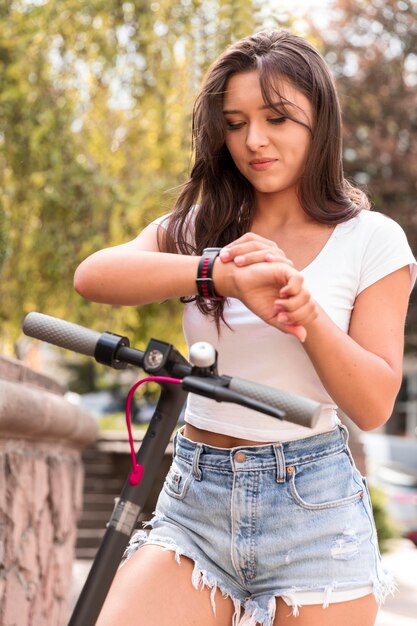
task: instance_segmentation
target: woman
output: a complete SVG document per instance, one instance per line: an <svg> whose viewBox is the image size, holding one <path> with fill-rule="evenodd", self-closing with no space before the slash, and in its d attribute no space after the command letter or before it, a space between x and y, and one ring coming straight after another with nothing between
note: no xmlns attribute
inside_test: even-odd
<svg viewBox="0 0 417 626"><path fill-rule="evenodd" d="M171 214L150 224L134 241L93 254L76 269L75 287L82 296L98 302L134 306L180 296L185 301L184 328L188 344L201 340L212 342L219 352L219 372L247 378L312 398L321 404L320 419L312 430L273 419L250 410L189 395L183 431L176 435L174 460L159 499L149 536L141 530L134 536L99 619L99 626L122 623L128 626L224 626L229 625L372 626L379 604L394 585L382 568L366 484L354 465L336 411L337 406L366 431L379 427L389 418L401 382L404 325L409 293L415 278L416 264L401 227L387 217L369 210L367 197L343 178L340 111L334 84L324 60L308 42L285 31L260 32L230 46L211 67L195 104L194 123L195 164Z"/></svg>

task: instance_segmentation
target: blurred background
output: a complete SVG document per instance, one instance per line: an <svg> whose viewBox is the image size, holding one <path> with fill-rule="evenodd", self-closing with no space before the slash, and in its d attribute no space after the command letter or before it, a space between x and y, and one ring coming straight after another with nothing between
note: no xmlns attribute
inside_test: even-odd
<svg viewBox="0 0 417 626"><path fill-rule="evenodd" d="M93 412L102 431L121 429L125 394L138 374L131 371L115 374L92 362L23 337L20 324L26 313L35 310L94 328L127 335L135 347L144 348L152 335L172 343L185 352L181 331L181 303L172 301L140 307L120 308L88 303L74 292L71 279L78 263L95 250L132 239L151 219L168 212L189 170L192 103L207 67L227 44L262 28L284 27L309 38L324 55L336 79L344 116L344 157L346 177L368 192L375 209L393 217L406 231L412 250L417 254L417 0L158 0L2 0L0 4L0 355L15 358L39 372L52 376L68 389L67 399ZM380 432L359 438L372 481L379 487L395 529L392 534L417 542L417 290L413 290L407 323L404 381L392 419ZM139 429L149 420L157 395L156 387L137 394L134 419Z"/></svg>
<svg viewBox="0 0 417 626"><path fill-rule="evenodd" d="M129 370L118 375L88 360L23 337L20 322L33 309L93 328L126 334L134 345L143 349L152 335L173 343L184 352L181 328L182 305L175 300L141 307L113 307L86 302L71 287L75 267L91 252L132 239L151 219L168 212L190 168L191 111L195 96L207 67L227 44L261 28L286 27L309 38L323 53L335 76L344 114L344 162L347 177L368 192L375 209L393 217L406 231L411 247L417 254L417 0L236 0L167 0L153 1L91 0L2 0L0 10L0 354L15 357L39 372L50 373L71 390L70 401L84 405L101 418L102 428L117 428L126 390L137 374ZM417 436L417 290L413 291L406 330L405 376L395 414L386 427L390 434ZM133 420L146 423L158 389L139 390Z"/></svg>
<svg viewBox="0 0 417 626"><path fill-rule="evenodd" d="M36 310L96 328L122 331L140 346L153 334L181 345L181 305L175 302L120 309L89 303L73 292L72 277L77 264L94 250L132 239L149 221L168 211L190 168L190 126L192 103L206 68L227 44L258 29L286 26L307 37L321 50L335 75L343 108L345 136L344 158L347 177L368 191L376 209L392 216L404 227L414 252L417 248L416 174L417 168L417 3L413 0L294 0L290 3L277 0L136 0L131 2L119 0L2 0L0 7L0 353L30 360L35 367L47 366L41 347L31 347L21 335L21 320L28 311ZM413 297L407 329L407 353L417 350L417 301ZM82 391L95 390L95 375L83 373Z"/></svg>
<svg viewBox="0 0 417 626"><path fill-rule="evenodd" d="M417 1L411 0L294 0L290 3L273 0L172 0L124 2L120 0L2 0L0 10L0 354L17 357L35 369L56 375L74 392L84 394L120 386L120 379L91 363L28 340L20 332L23 315L34 309L95 328L127 334L135 345L143 348L150 336L157 336L184 348L181 332L181 305L174 301L137 308L119 308L89 303L77 295L71 285L76 265L93 251L131 239L152 219L167 212L190 169L191 106L206 68L227 44L258 29L283 26L308 37L323 53L336 78L343 109L345 138L344 158L347 177L368 192L376 209L392 216L404 227L414 252L417 248L416 174L417 170ZM413 293L406 333L406 373L414 376L413 356L417 349L417 298ZM85 401L108 413L116 403L95 395ZM414 431L417 423L403 413L399 424L390 424L393 430ZM405 401L411 398L413 382L406 378L400 397Z"/></svg>

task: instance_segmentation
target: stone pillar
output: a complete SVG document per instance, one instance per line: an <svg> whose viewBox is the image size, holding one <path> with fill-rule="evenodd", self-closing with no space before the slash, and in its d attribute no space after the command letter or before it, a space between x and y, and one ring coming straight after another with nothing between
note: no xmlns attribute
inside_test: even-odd
<svg viewBox="0 0 417 626"><path fill-rule="evenodd" d="M0 622L1 626L64 626L67 618L77 520L81 510L83 474L80 449L97 439L97 424L89 413L69 403L63 396L65 389L53 380L34 372L17 361L0 357Z"/></svg>

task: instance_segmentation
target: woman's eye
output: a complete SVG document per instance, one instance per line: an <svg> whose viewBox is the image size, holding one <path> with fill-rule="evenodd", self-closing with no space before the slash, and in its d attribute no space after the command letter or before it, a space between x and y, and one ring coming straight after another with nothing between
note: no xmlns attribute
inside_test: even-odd
<svg viewBox="0 0 417 626"><path fill-rule="evenodd" d="M279 125L284 123L288 118L284 117L278 117L274 118L269 118L268 121L270 124Z"/></svg>
<svg viewBox="0 0 417 626"><path fill-rule="evenodd" d="M233 122L225 120L226 128L226 130L230 131L242 129L245 125L245 122ZM281 117L268 118L267 121L270 124L276 125L280 125L289 119L283 116L279 116Z"/></svg>
<svg viewBox="0 0 417 626"><path fill-rule="evenodd" d="M237 130L243 127L244 126L244 122L236 122L234 123L226 121L226 129L229 130Z"/></svg>

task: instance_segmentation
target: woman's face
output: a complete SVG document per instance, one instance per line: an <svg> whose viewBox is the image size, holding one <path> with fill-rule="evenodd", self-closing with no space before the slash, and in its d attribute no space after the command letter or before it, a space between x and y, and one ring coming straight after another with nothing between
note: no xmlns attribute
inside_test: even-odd
<svg viewBox="0 0 417 626"><path fill-rule="evenodd" d="M237 168L253 186L256 192L263 194L279 194L290 191L295 191L310 147L313 113L309 99L284 78L280 79L276 105L279 110L281 101L284 109L292 118L285 117L285 113L279 114L267 105L263 99L257 71L233 74L227 82L223 105L223 111L226 127L225 142Z"/></svg>

